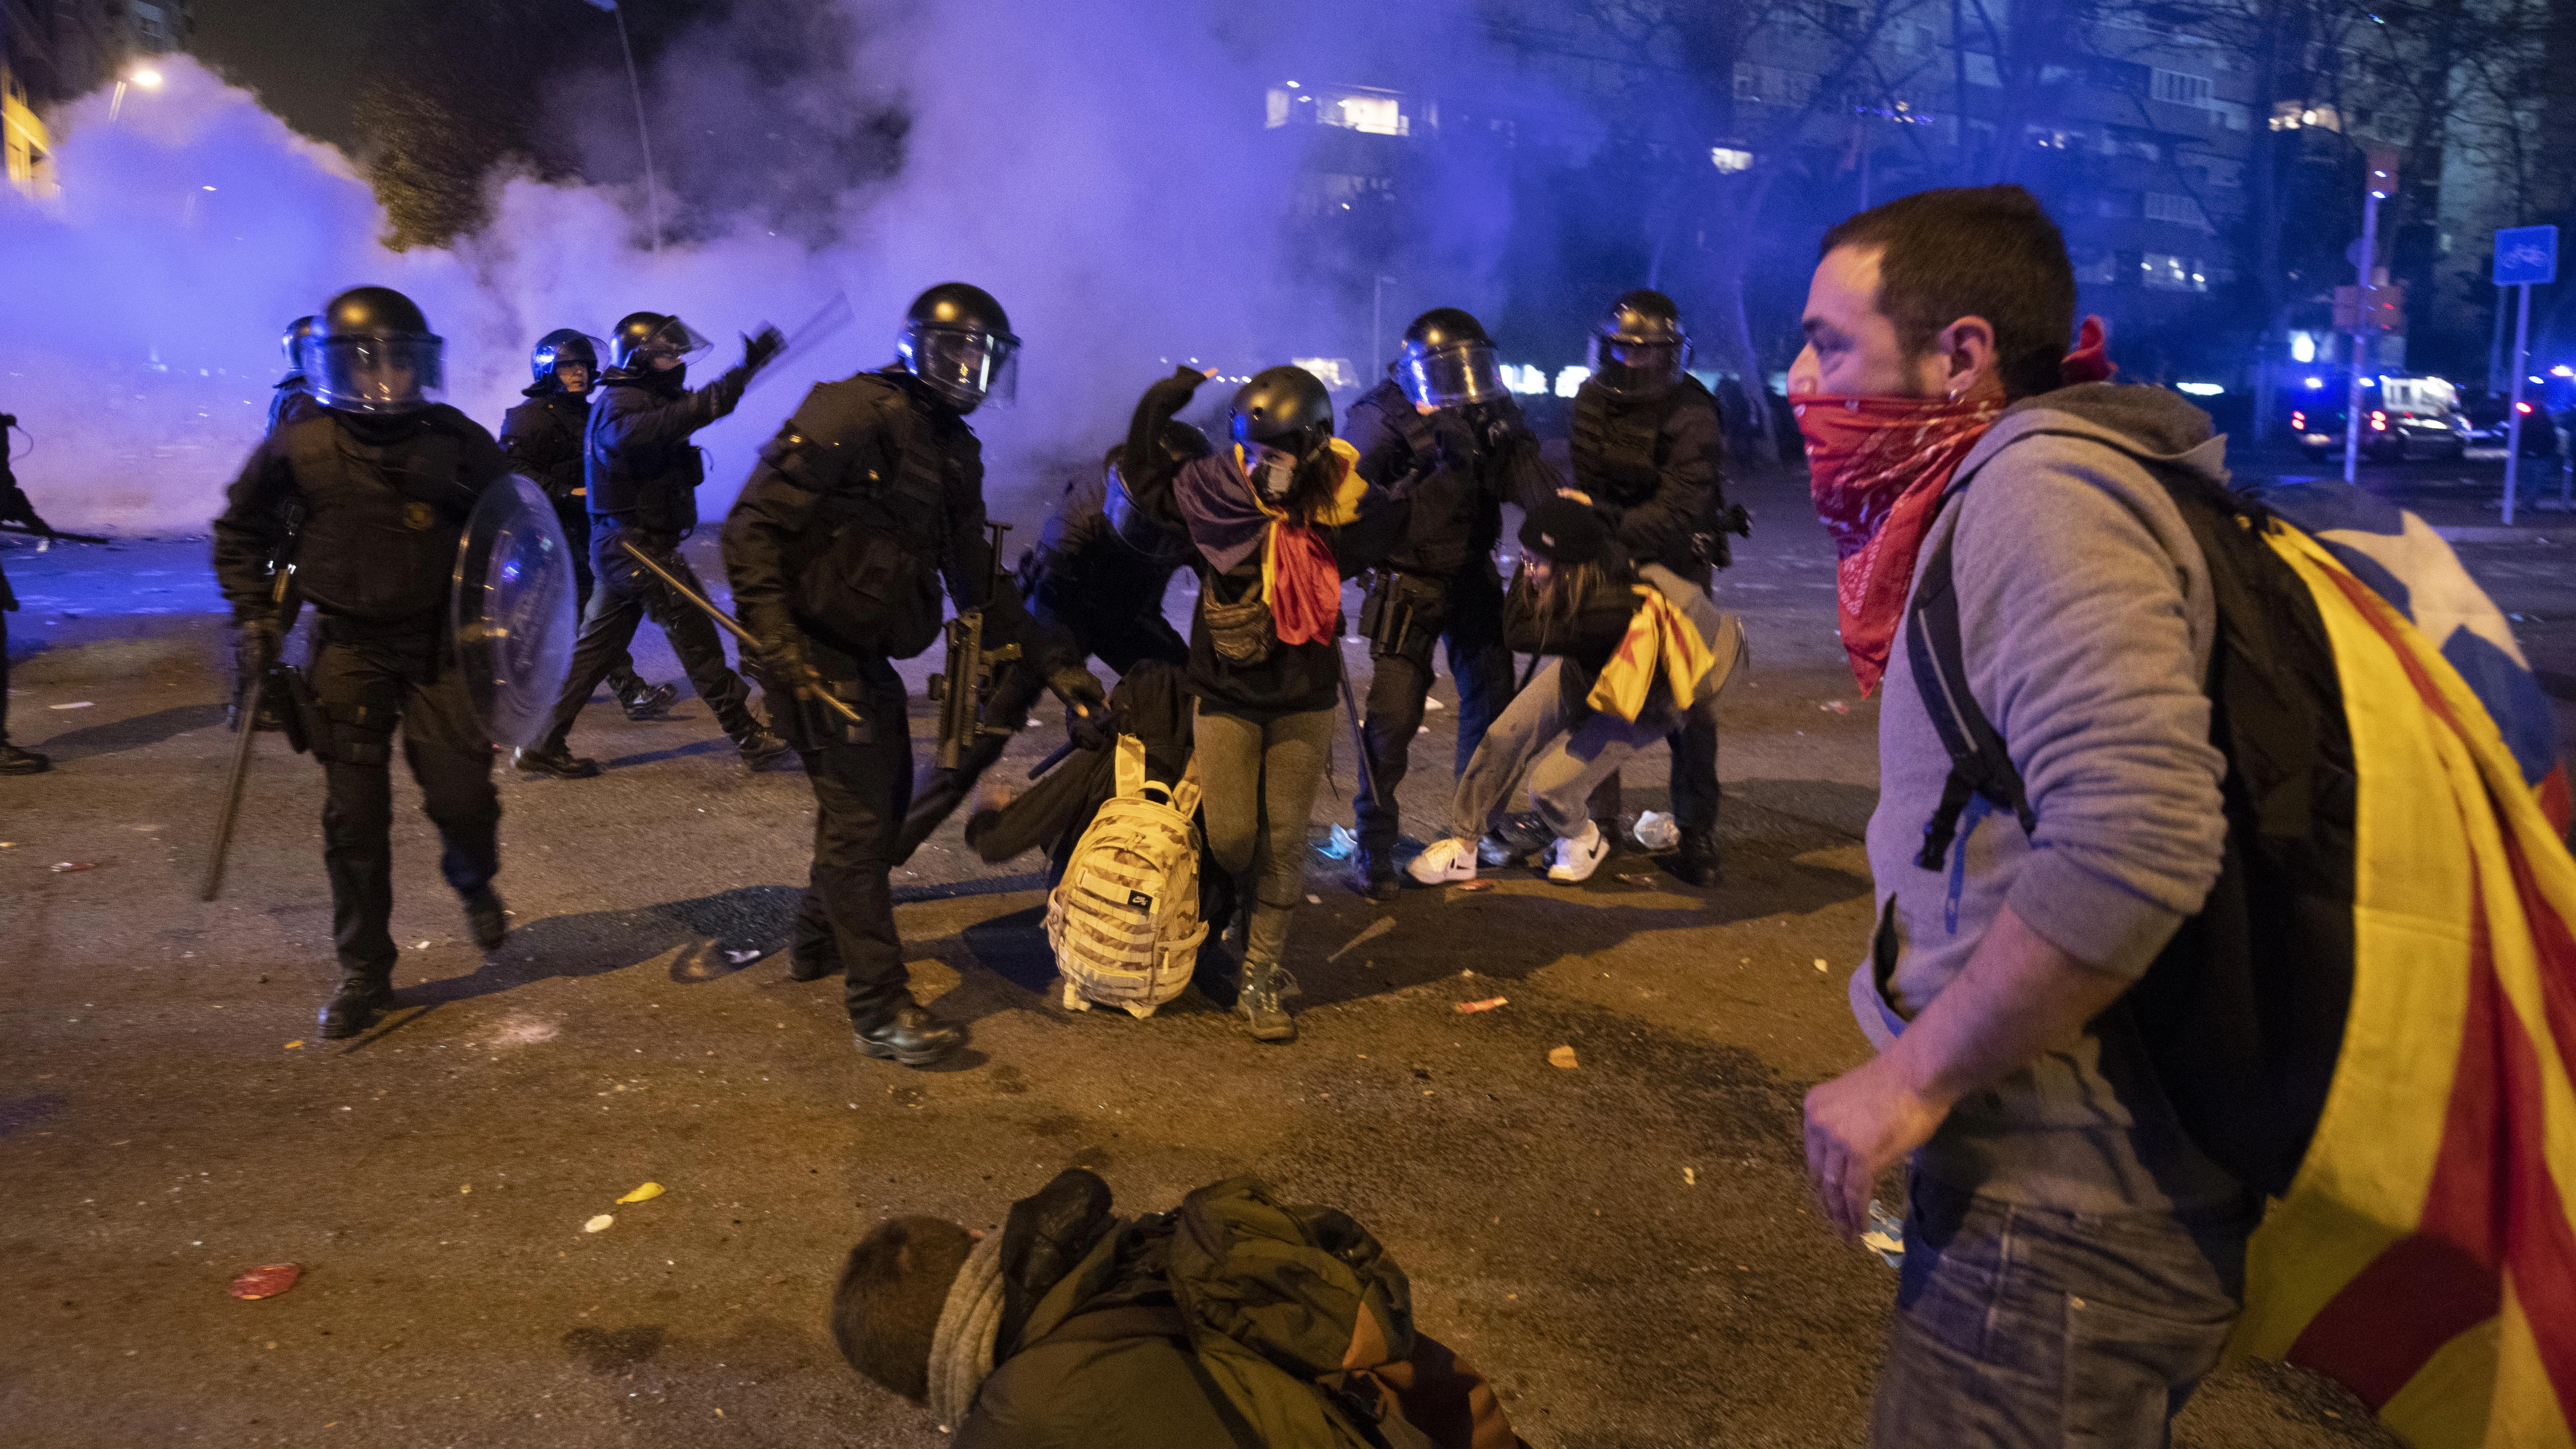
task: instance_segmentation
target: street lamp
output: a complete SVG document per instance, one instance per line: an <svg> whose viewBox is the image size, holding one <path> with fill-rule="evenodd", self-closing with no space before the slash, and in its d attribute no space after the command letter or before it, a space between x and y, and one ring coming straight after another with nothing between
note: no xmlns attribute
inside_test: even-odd
<svg viewBox="0 0 2576 1449"><path fill-rule="evenodd" d="M121 113L122 103L129 84L148 90L157 90L163 82L163 77L158 71L144 66L117 81L111 100L110 123L115 125Z"/></svg>

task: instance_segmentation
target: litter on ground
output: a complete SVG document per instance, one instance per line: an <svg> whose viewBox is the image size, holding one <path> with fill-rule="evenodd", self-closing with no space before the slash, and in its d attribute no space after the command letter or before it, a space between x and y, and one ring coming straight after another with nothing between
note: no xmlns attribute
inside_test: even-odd
<svg viewBox="0 0 2576 1449"><path fill-rule="evenodd" d="M584 1223L584 1232L589 1233L597 1233L608 1229L614 1222L613 1215L603 1213L592 1217Z"/></svg>
<svg viewBox="0 0 2576 1449"><path fill-rule="evenodd" d="M87 861L67 861L58 863L51 867L52 873L72 873L85 872L95 868L96 863Z"/></svg>
<svg viewBox="0 0 2576 1449"><path fill-rule="evenodd" d="M1547 1060L1552 1066L1566 1070L1574 1070L1580 1066L1575 1049L1570 1045L1560 1045L1547 1053Z"/></svg>
<svg viewBox="0 0 2576 1449"><path fill-rule="evenodd" d="M301 1266L291 1263L260 1266L244 1272L232 1280L228 1289L229 1295L247 1302L278 1296L293 1288L300 1278Z"/></svg>
<svg viewBox="0 0 2576 1449"><path fill-rule="evenodd" d="M1328 860L1347 860L1356 850L1356 837L1350 830L1339 824L1331 826L1329 838L1326 842L1314 847L1317 854Z"/></svg>
<svg viewBox="0 0 2576 1449"><path fill-rule="evenodd" d="M1490 890L1494 888L1494 881L1478 879L1466 881L1459 884L1457 888L1464 892L1473 892Z"/></svg>
<svg viewBox="0 0 2576 1449"><path fill-rule="evenodd" d="M1902 1222L1879 1203L1873 1200L1870 1213L1870 1229L1859 1238L1862 1244L1876 1254L1891 1268L1901 1268L1904 1251Z"/></svg>
<svg viewBox="0 0 2576 1449"><path fill-rule="evenodd" d="M639 1203L661 1196L667 1190L657 1182L647 1181L615 1201L620 1205Z"/></svg>
<svg viewBox="0 0 2576 1449"><path fill-rule="evenodd" d="M1682 1170L1683 1178L1686 1185L1696 1186L1696 1176L1694 1167L1685 1166Z"/></svg>
<svg viewBox="0 0 2576 1449"><path fill-rule="evenodd" d="M1509 998L1499 996L1480 1000L1457 1003L1455 1010L1461 1014L1471 1014L1494 1010L1507 1004Z"/></svg>

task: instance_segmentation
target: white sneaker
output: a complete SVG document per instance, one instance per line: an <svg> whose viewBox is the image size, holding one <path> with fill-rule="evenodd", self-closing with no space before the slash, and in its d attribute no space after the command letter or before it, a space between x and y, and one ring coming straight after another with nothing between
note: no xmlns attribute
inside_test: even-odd
<svg viewBox="0 0 2576 1449"><path fill-rule="evenodd" d="M1431 843L1407 865L1407 874L1418 883L1431 885L1472 880L1476 877L1478 860L1474 844L1462 838L1447 838Z"/></svg>
<svg viewBox="0 0 2576 1449"><path fill-rule="evenodd" d="M1591 876L1610 852L1610 841L1596 823L1587 821L1584 835L1560 839L1550 848L1551 862L1547 874L1551 881L1569 884L1582 882Z"/></svg>

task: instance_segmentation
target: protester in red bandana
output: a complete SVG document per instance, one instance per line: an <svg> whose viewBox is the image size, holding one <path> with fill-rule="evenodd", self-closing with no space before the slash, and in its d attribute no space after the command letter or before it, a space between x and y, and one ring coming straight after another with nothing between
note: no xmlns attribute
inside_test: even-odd
<svg viewBox="0 0 2576 1449"><path fill-rule="evenodd" d="M1826 234L1803 320L1808 343L1789 375L1820 515L1840 547L1844 643L1864 690L1883 683L1880 801L1867 837L1879 908L1869 960L1852 981L1854 1008L1879 1055L1806 1097L1810 1173L1832 1221L1848 1235L1865 1227L1880 1173L1911 1154L1905 1258L1873 1431L1876 1445L2163 1445L2170 1417L2215 1362L2239 1308L2249 1207L2243 1187L2185 1140L2122 1015L2104 1015L2201 903L2219 872L2226 827L2204 683L2216 622L2206 563L2158 472L2224 483L2223 448L2204 415L2166 389L2110 386L2098 326L2071 358L2075 284L2059 230L2027 191L2008 186L1918 193L1849 219ZM1905 607L1918 565L1947 541L1967 687L2025 782L2029 822L1973 798L1937 869L1917 863L1953 767L1918 686Z"/></svg>

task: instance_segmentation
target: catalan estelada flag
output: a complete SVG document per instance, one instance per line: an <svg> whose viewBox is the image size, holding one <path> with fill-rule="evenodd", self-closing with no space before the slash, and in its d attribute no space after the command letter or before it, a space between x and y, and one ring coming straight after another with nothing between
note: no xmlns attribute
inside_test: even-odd
<svg viewBox="0 0 2576 1449"><path fill-rule="evenodd" d="M2496 684L2456 660L2459 629L2425 620L2333 530L2273 528L2263 534L2312 592L2334 650L2357 771L2352 986L2344 1037L2314 1135L2287 1190L2271 1206L2248 1251L2247 1305L2230 1353L2290 1360L2350 1386L2394 1431L2422 1448L2576 1449L2576 1086L2576 864L2563 843L2566 779L2554 762L2529 759L2530 720Z"/></svg>
<svg viewBox="0 0 2576 1449"><path fill-rule="evenodd" d="M1716 666L1716 652L1678 607L1655 585L1642 583L1631 586L1641 599L1616 650L1601 670L1585 703L1634 722L1645 707L1650 692L1658 677L1665 679L1678 706L1687 707L1697 696L1701 684Z"/></svg>

